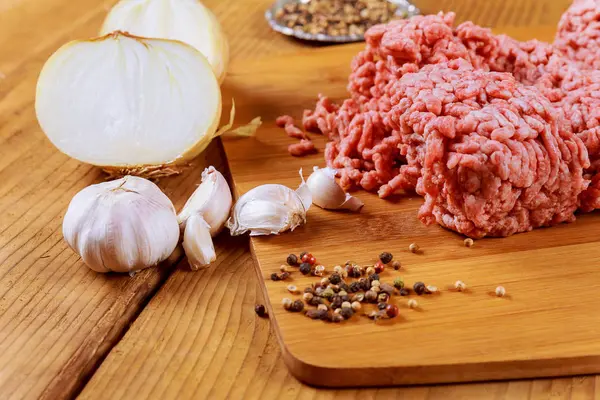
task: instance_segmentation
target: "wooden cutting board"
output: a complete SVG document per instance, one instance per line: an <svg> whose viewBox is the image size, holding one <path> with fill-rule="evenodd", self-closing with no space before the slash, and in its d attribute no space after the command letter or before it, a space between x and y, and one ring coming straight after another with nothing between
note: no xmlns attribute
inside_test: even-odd
<svg viewBox="0 0 600 400"><path fill-rule="evenodd" d="M507 238L477 240L473 248L466 248L460 236L436 226L425 227L417 218L417 211L422 201L418 196L407 196L384 202L372 193L357 192L366 205L360 214L325 211L313 206L308 213L308 224L291 233L251 239L257 271L264 279L264 288L272 321L276 328L286 363L293 374L306 383L323 386L350 386L416 384L506 379L593 373L600 371L600 213L581 215L575 223L536 231ZM260 115L265 122L253 139L225 139L224 143L237 196L260 184L279 183L295 188L300 184L299 169L309 172L314 165L324 166L322 137L313 135L320 154L304 158L292 158L286 151L287 145L295 142L273 123L277 115L290 114L299 119L304 108L311 108L319 92L338 99L344 98L350 60L362 45L320 49L289 57L266 59L232 71L225 90L236 99L239 123ZM403 276L408 285L420 280L441 288L440 295L413 296L419 303L419 310L408 309L406 297L394 296L393 302L399 305L401 314L398 318L377 323L358 315L341 324L313 321L301 314L286 312L280 304L283 297L300 298L286 292L286 285L292 283L301 289L318 280L293 272L289 282L273 282L267 277L284 263L288 253L298 253L303 250L309 251L329 269L350 259L362 264L374 263L379 252L389 251L403 264L400 272L388 268L381 276L382 281L391 283L396 276ZM554 32L515 29L504 31L521 39L536 37L550 41ZM470 289L467 294L447 290L457 280L463 280ZM506 288L508 297L496 298L493 293L498 284ZM423 253L413 254L408 251L410 243L418 243Z"/></svg>

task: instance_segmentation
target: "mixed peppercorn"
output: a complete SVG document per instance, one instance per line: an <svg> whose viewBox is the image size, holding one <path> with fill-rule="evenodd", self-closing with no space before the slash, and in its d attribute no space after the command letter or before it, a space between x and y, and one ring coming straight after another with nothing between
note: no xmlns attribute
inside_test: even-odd
<svg viewBox="0 0 600 400"><path fill-rule="evenodd" d="M401 263L388 252L380 253L374 265L362 266L350 260L346 261L343 266L337 265L326 277L326 268L318 263L316 257L308 252L303 252L298 256L291 254L286 259L287 265L280 265L280 273L270 274L273 281L286 280L291 274L288 267L295 267L303 275L321 277L318 281L301 290L294 285L288 285L287 290L292 294L302 294L302 300L282 299L283 309L298 313L303 312L308 318L333 322L341 322L352 318L354 314L364 309L363 304L372 304L376 308L362 312L364 316L376 320L383 318L396 318L400 312L399 307L391 301L395 295L408 296L413 293L419 296L435 294L439 292L437 287L419 281L414 283L411 288L407 287L402 277L394 277L392 284L382 281L381 276L389 265L395 270L401 269ZM467 288L464 282L458 281L449 289L464 292ZM419 308L416 299L408 299L406 306L411 309ZM256 306L256 313L260 316L266 316L265 306ZM507 293L503 287L498 287L495 292L495 296L502 297ZM408 250L415 253L419 251L419 246L413 243ZM306 309L305 305L316 308Z"/></svg>
<svg viewBox="0 0 600 400"><path fill-rule="evenodd" d="M311 34L324 34L332 36L362 36L368 28L374 25L388 22L396 16L398 6L387 0L312 0L307 2L291 2L286 4L275 13L275 19L281 24L289 28Z"/></svg>

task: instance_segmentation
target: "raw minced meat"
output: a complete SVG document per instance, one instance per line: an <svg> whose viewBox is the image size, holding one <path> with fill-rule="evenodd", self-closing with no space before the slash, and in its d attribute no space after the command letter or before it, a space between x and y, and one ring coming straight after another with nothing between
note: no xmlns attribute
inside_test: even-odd
<svg viewBox="0 0 600 400"><path fill-rule="evenodd" d="M568 10L564 13L558 25L558 30L555 41L555 46L569 58L576 61L581 69L596 69L600 68L600 1L596 0L575 0Z"/></svg>
<svg viewBox="0 0 600 400"><path fill-rule="evenodd" d="M425 223L435 222L470 236L505 236L537 227L572 220L574 210L590 211L600 207L600 72L595 72L600 54L600 1L578 0L561 19L555 45L533 40L522 42L467 22L454 27L454 13L420 16L373 27L365 34L366 46L353 60L348 86L349 98L337 104L321 94L314 110L305 110L302 123L306 131L322 133L329 138L325 151L326 164L337 169L343 188L361 187L367 190L378 190L381 198L408 190L416 190L427 199L419 215ZM465 118L473 125L469 130L452 119ZM453 78L439 80L441 69ZM410 112L402 108L404 103L414 108ZM529 131L529 136L519 133L521 128ZM526 168L519 172L514 166Z"/></svg>
<svg viewBox="0 0 600 400"><path fill-rule="evenodd" d="M418 217L425 223L436 223L474 238L486 236L505 236L543 226L572 221L578 204L578 196L588 184L581 172L589 164L586 150L582 142L553 117L554 111L548 100L535 88L522 85L510 74L474 70L470 64L461 60L422 67L418 72L404 75L396 84L390 115L392 127L404 136L420 135L424 142L421 147L422 171L417 186L417 193L426 197Z"/></svg>

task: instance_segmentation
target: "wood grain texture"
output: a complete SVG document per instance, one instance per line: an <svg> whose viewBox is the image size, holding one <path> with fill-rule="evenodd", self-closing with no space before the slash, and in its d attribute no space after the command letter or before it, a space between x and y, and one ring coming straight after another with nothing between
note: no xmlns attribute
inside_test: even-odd
<svg viewBox="0 0 600 400"><path fill-rule="evenodd" d="M105 179L100 171L62 155L49 143L38 127L33 108L36 79L42 65L50 54L69 40L94 36L111 2L48 0L1 0L0 5L0 137L0 399L39 398L59 399L72 397L77 392L155 291L173 269L167 265L142 272L135 277L98 274L88 270L62 240L61 227L62 217L72 196L85 186ZM201 170L208 162L201 156L196 162L196 166L181 177L164 181L161 186L177 206L181 206L198 183ZM212 165L223 163L216 142L206 154L213 154ZM238 26L242 14L233 14L229 20ZM236 36L229 25L231 36Z"/></svg>
<svg viewBox="0 0 600 400"><path fill-rule="evenodd" d="M81 398L101 398L108 389L113 398L128 398L128 386L133 382L140 387L147 385L152 389L143 389L143 398L291 398L322 399L345 398L452 399L539 399L543 398L590 399L599 397L597 377L582 377L426 387L343 390L316 389L303 385L290 375L283 363L273 329L266 329L265 321L252 316L245 319L237 316L250 314L252 305L261 299L261 284L250 271L253 267L249 254L227 267L220 263L218 268L195 274L182 270L177 270L142 314L122 341L115 348L83 392ZM304 90L299 92L302 98L298 100L287 100L280 104L267 98L278 89L265 79L264 86L258 93L235 79L242 79L234 73L225 86L236 93L236 102L245 102L240 119L250 118L260 112L265 121L293 108L299 113L304 106L311 106L315 93L304 96ZM555 22L568 2L491 2L493 6L491 14L503 10L503 3L513 15L520 15L509 8L517 6L539 10L530 15L536 22L531 25L542 24L545 18L551 18L548 25L540 25L535 29L548 39L553 35ZM229 283L237 273L250 290L233 290L241 299L233 300L224 294L232 292L228 284L218 284L220 278ZM521 39L533 37L530 29L508 23L506 28L500 28ZM335 75L316 68L313 85L320 79L343 84ZM229 335L210 335L210 326L227 323ZM228 240L221 239L218 246L221 255L233 250ZM160 344L160 352L150 345L142 341L153 341ZM322 349L320 338L315 334L315 348ZM210 294L202 294L211 281ZM241 68L232 67L238 72L247 66L245 62ZM474 12L477 8L465 8L465 12ZM329 94L342 95L343 88L338 92ZM201 299L202 295L210 297L208 301ZM259 174L256 179L261 180L264 176ZM162 356L165 350L171 356ZM263 64L268 65L271 60L265 60ZM340 71L348 67L341 65ZM173 380L169 384L162 380Z"/></svg>
<svg viewBox="0 0 600 400"><path fill-rule="evenodd" d="M90 274L62 244L60 236L61 217L72 194L88 184L102 179L98 171L62 156L49 145L39 130L33 114L33 94L38 72L46 58L61 45L69 40L93 36L113 1L19 0L0 0L0 172L0 289L0 398L68 398L72 395L115 343L147 299L167 276L168 270L146 271L133 279ZM194 341L187 352L168 358L153 350L150 355L128 343L146 340L148 331L168 328L191 338L189 328L164 317L179 314L184 321L192 308L209 313L221 302L183 303L181 289L203 287L211 275L187 273L183 266L174 273L161 293L135 323L122 348L116 348L84 395L102 399L107 388L113 389L112 377L124 375L121 385L145 380L143 372L134 378L124 373L126 366L146 367L152 363L162 381L178 380L180 399L211 393L214 398L369 398L597 398L597 377L454 386L341 391L317 390L303 385L289 375L282 361L278 345L265 320L254 321L250 311L259 286L251 265L249 253L245 250L233 269L214 269L215 279L222 280L229 274L242 273L250 290L244 295L245 303L231 305L232 313L243 308L248 318L234 319L226 329L245 333ZM458 20L470 19L493 26L511 26L514 36L527 39L530 31L524 25L552 34L556 20L568 2L563 0L455 0L428 0L417 2L423 11L456 10ZM230 40L233 60L250 59L308 49L306 45L272 33L263 20L263 13L270 0L205 0L222 22ZM193 189L205 161L200 157L195 170L182 177L164 181L166 190L179 204ZM202 375L180 374L180 368L184 362L195 364L198 352L220 362L221 369L210 368ZM222 258L239 251L240 242L221 241L219 249ZM155 326L141 331L135 329L145 318L154 319ZM157 349L170 346L171 339L166 333L159 336ZM227 286L215 285L215 298ZM227 312L220 311L217 320L228 317ZM227 345L234 350L225 355ZM162 308L171 301L171 309ZM139 357L139 364L129 364ZM181 286L172 284L178 278Z"/></svg>

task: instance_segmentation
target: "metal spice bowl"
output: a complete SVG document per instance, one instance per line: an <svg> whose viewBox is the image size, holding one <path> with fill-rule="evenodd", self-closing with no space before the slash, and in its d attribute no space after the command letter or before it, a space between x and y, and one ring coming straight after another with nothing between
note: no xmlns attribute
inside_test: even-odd
<svg viewBox="0 0 600 400"><path fill-rule="evenodd" d="M266 11L265 16L272 29L285 35L290 36L309 41L315 41L327 43L347 43L363 41L365 35L343 35L335 36L324 34L313 34L305 32L301 30L290 28L281 24L276 20L275 16L278 10L282 9L285 4L292 3L308 3L310 0L278 0ZM387 0L391 3L395 4L397 8L395 15L402 18L408 18L420 14L420 10L414 5L407 0Z"/></svg>

